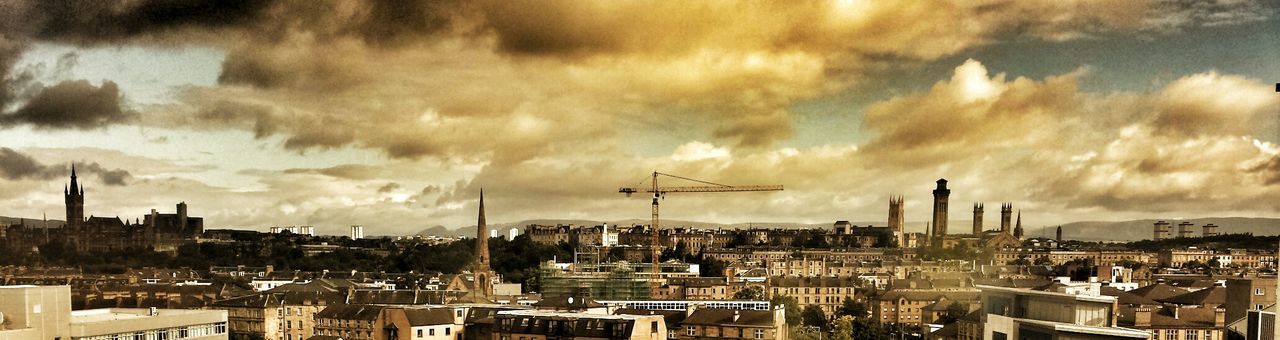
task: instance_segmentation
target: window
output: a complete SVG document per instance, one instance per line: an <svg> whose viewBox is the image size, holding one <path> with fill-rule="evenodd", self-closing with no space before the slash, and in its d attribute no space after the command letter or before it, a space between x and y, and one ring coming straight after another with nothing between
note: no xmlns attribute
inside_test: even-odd
<svg viewBox="0 0 1280 340"><path fill-rule="evenodd" d="M416 336L419 337L423 337L423 331L422 329L418 329L416 332Z"/></svg>
<svg viewBox="0 0 1280 340"><path fill-rule="evenodd" d="M1199 331L1197 330L1186 330L1185 333L1185 339L1188 340L1198 340Z"/></svg>
<svg viewBox="0 0 1280 340"><path fill-rule="evenodd" d="M694 326L688 326L687 329L687 336L694 336L696 335L696 331Z"/></svg>
<svg viewBox="0 0 1280 340"><path fill-rule="evenodd" d="M451 328L450 327L446 327L444 330L444 335L449 336L451 332Z"/></svg>
<svg viewBox="0 0 1280 340"><path fill-rule="evenodd" d="M1205 330L1204 333L1204 340L1213 340L1213 330Z"/></svg>
<svg viewBox="0 0 1280 340"><path fill-rule="evenodd" d="M1256 288L1255 291L1255 295L1264 295L1264 288Z"/></svg>
<svg viewBox="0 0 1280 340"><path fill-rule="evenodd" d="M435 336L435 329L429 329L428 334L431 336ZM419 336L421 336L421 330L419 330Z"/></svg>
<svg viewBox="0 0 1280 340"><path fill-rule="evenodd" d="M1165 333L1165 339L1168 340L1178 340L1177 337L1177 330L1167 330Z"/></svg>
<svg viewBox="0 0 1280 340"><path fill-rule="evenodd" d="M754 332L754 339L763 339L764 337L764 330L762 329L756 329Z"/></svg>

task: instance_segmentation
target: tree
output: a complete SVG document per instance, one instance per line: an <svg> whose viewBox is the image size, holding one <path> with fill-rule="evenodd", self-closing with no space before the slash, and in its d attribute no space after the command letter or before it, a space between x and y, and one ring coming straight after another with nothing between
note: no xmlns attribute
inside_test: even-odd
<svg viewBox="0 0 1280 340"><path fill-rule="evenodd" d="M787 324L792 326L800 324L801 320L801 313L798 304L798 299L784 295L775 295L770 301L770 306L784 305L784 310L785 320Z"/></svg>
<svg viewBox="0 0 1280 340"><path fill-rule="evenodd" d="M945 313L939 317L938 322L941 324L949 324L965 316L969 312L967 308L959 302L954 302L947 307Z"/></svg>
<svg viewBox="0 0 1280 340"><path fill-rule="evenodd" d="M748 232L739 230L734 232L733 238L730 241L726 246L728 248L735 248L741 246L746 246L751 245L748 236Z"/></svg>
<svg viewBox="0 0 1280 340"><path fill-rule="evenodd" d="M824 312L816 305L808 305L803 310L801 314L802 323L807 326L814 326L824 331L830 328L828 320Z"/></svg>
<svg viewBox="0 0 1280 340"><path fill-rule="evenodd" d="M757 301L761 300L765 300L765 293L763 287L757 286L748 286L743 289L738 291L734 294L733 299L738 300L753 300Z"/></svg>
<svg viewBox="0 0 1280 340"><path fill-rule="evenodd" d="M848 316L859 319L867 317L869 313L865 303L859 302L850 298L845 298L841 307L836 313L837 316Z"/></svg>

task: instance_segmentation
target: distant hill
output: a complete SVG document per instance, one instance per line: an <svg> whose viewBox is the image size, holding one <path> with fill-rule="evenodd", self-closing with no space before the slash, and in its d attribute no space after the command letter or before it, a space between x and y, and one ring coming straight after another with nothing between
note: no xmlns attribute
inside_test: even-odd
<svg viewBox="0 0 1280 340"><path fill-rule="evenodd" d="M1091 221L1062 224L1065 239L1092 241L1134 241L1153 238L1153 224L1161 219L1143 219L1127 221ZM1177 224L1186 221L1195 225L1193 236L1201 236L1201 226L1208 224L1217 224L1220 234L1230 234L1251 233L1255 235L1280 235L1280 218L1211 217L1207 218L1183 219L1179 220L1171 219L1162 219L1173 224L1175 234ZM1042 234L1052 237L1055 227L1051 227ZM1040 230L1036 230L1032 235L1040 236Z"/></svg>
<svg viewBox="0 0 1280 340"><path fill-rule="evenodd" d="M0 216L0 227L6 227L10 225L23 224L34 227L39 227L46 223L39 219L24 218L14 217ZM47 221L48 227L53 228L60 227L66 223L61 220L55 220L51 219Z"/></svg>

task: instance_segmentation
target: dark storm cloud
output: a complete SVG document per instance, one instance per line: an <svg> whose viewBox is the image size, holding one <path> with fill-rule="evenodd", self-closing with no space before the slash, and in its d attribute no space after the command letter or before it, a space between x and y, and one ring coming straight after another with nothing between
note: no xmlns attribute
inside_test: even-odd
<svg viewBox="0 0 1280 340"><path fill-rule="evenodd" d="M65 166L52 166L44 164L30 156L9 148L0 148L0 177L9 180L22 180L26 179L39 180L51 180L69 175L69 168ZM103 184L114 186L121 186L126 184L132 177L128 171L121 169L108 169L95 162L89 163L76 163L77 172L81 174L97 174Z"/></svg>
<svg viewBox="0 0 1280 340"><path fill-rule="evenodd" d="M214 28L240 26L258 21L274 1L268 0L221 1L151 0L147 1L35 1L27 14L30 22L35 23L34 36L39 39L89 45L122 40L152 34L188 28Z"/></svg>
<svg viewBox="0 0 1280 340"><path fill-rule="evenodd" d="M385 46L405 43L411 38L428 36L448 28L457 14L457 4L453 1L394 0L383 0L370 2L367 16L357 29L363 39L372 44Z"/></svg>
<svg viewBox="0 0 1280 340"><path fill-rule="evenodd" d="M9 148L0 148L0 177L10 180L33 179L49 179L60 175L64 170L60 168L49 167L37 161L28 155L21 153Z"/></svg>
<svg viewBox="0 0 1280 340"><path fill-rule="evenodd" d="M1261 175L1265 184L1269 186L1272 185L1280 184L1280 156L1273 156L1265 162L1254 167L1248 170L1254 173Z"/></svg>
<svg viewBox="0 0 1280 340"><path fill-rule="evenodd" d="M21 107L12 113L0 115L0 125L6 126L29 124L39 128L67 128L90 129L103 127L122 122L130 118L131 114L121 108L120 91L114 82L106 81L100 86L95 86L84 80L73 80L60 83L43 89Z"/></svg>

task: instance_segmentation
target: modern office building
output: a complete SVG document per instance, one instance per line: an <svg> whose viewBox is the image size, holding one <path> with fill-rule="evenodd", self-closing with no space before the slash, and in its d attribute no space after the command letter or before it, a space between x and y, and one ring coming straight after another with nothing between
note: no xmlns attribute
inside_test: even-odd
<svg viewBox="0 0 1280 340"><path fill-rule="evenodd" d="M1069 286L1056 290L1038 290L978 285L982 295L983 338L991 340L1020 339L1150 339L1152 333L1148 331L1117 327L1117 297L1099 295L1096 289Z"/></svg>
<svg viewBox="0 0 1280 340"><path fill-rule="evenodd" d="M193 339L204 340L227 339L227 311L211 310L147 309L113 308L71 311L70 286L29 286L0 286L0 339L11 340L83 339L89 340L124 339L161 339L174 340Z"/></svg>

